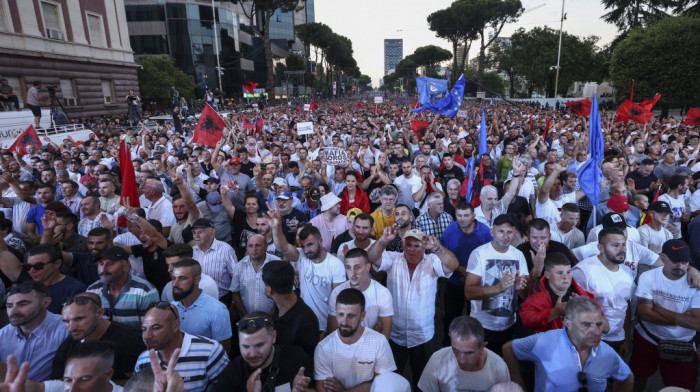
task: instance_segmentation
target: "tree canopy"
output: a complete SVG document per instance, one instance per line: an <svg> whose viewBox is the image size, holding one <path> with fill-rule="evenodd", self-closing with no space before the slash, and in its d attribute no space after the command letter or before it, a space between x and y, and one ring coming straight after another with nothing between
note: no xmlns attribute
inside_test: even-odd
<svg viewBox="0 0 700 392"><path fill-rule="evenodd" d="M434 45L429 45L425 46L419 47L414 51L414 53L409 56L415 65L425 67L425 75L431 77L437 76L437 67L439 64L452 58L452 54L447 50Z"/></svg>
<svg viewBox="0 0 700 392"><path fill-rule="evenodd" d="M179 69L175 67L174 59L170 56L166 55L140 55L135 58L136 63L140 64L143 68L137 69L137 75L141 94L143 98L164 99L168 99L170 86L174 85L182 97L189 98L195 97L195 82L194 77L183 72Z"/></svg>
<svg viewBox="0 0 700 392"><path fill-rule="evenodd" d="M700 68L696 63L700 55L700 46L697 39L700 35L700 19L688 17L667 17L642 29L634 29L616 48L611 59L610 69L613 83L616 87L616 99L624 100L631 88L632 79L634 79L634 94L639 100L651 98L655 93L662 93L661 103L669 105L700 105L700 95L696 92L700 90Z"/></svg>
<svg viewBox="0 0 700 392"><path fill-rule="evenodd" d="M453 82L464 72L466 60L472 42L477 36L476 30L465 20L464 16L456 11L453 3L450 7L434 12L427 17L430 30L434 31L439 38L443 38L449 41L452 45L452 53L453 61L451 78ZM460 59L457 52L460 45L465 46Z"/></svg>

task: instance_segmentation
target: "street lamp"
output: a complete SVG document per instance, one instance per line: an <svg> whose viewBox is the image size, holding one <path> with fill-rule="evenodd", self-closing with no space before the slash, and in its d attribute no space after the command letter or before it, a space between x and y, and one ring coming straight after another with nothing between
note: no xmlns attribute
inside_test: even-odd
<svg viewBox="0 0 700 392"><path fill-rule="evenodd" d="M562 41L563 23L565 19L564 8L565 0L562 0L562 9L560 26L559 37L559 41L557 61L556 69L555 86L555 92L554 96L555 100L555 106L556 104L558 89L558 84L560 65L560 61Z"/></svg>

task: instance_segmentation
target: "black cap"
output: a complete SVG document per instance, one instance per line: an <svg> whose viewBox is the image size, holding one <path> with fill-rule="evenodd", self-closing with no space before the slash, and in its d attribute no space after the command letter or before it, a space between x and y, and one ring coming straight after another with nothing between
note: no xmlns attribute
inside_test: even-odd
<svg viewBox="0 0 700 392"><path fill-rule="evenodd" d="M129 254L122 247L118 246L113 246L108 248L100 253L96 259L96 260L100 260L106 258L112 261L116 261L127 260L129 259Z"/></svg>
<svg viewBox="0 0 700 392"><path fill-rule="evenodd" d="M214 224L208 219L204 218L198 218L191 227L194 228L214 228Z"/></svg>
<svg viewBox="0 0 700 392"><path fill-rule="evenodd" d="M627 226L625 219L621 215L617 213L609 213L604 215L602 219L602 224L603 228L618 227L616 228L625 229Z"/></svg>
<svg viewBox="0 0 700 392"><path fill-rule="evenodd" d="M493 222L493 226L501 225L501 224L505 223L509 223L514 227L518 228L518 223L516 219L513 215L509 213L505 213L500 215L495 218Z"/></svg>
<svg viewBox="0 0 700 392"><path fill-rule="evenodd" d="M209 183L213 183L218 184L220 183L219 179L218 179L214 177L210 177L206 179L202 182L205 184L209 182Z"/></svg>
<svg viewBox="0 0 700 392"><path fill-rule="evenodd" d="M315 202L319 201L321 197L321 194L319 188L315 187L313 187L308 190L308 195L309 199Z"/></svg>
<svg viewBox="0 0 700 392"><path fill-rule="evenodd" d="M650 205L649 209L652 211L663 213L672 213L672 211L668 203L664 201L656 201Z"/></svg>
<svg viewBox="0 0 700 392"><path fill-rule="evenodd" d="M684 263L692 261L691 253L689 245L685 241L678 239L672 239L665 242L662 247L662 253L668 257L672 262L677 263Z"/></svg>

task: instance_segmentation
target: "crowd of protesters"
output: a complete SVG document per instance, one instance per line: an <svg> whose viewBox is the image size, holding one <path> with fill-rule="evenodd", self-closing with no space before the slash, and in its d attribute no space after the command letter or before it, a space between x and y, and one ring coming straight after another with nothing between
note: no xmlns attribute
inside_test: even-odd
<svg viewBox="0 0 700 392"><path fill-rule="evenodd" d="M41 149L26 145L27 154L3 150L0 156L0 298L8 313L0 333L0 357L7 390L73 390L96 391L360 391L566 391L643 390L659 369L663 385L694 390L697 372L696 331L700 329L700 251L699 130L673 118L654 118L647 124L615 122L614 114L602 113L604 144L600 203L593 206L579 186L576 172L588 160L589 123L568 110L525 103L466 101L465 118L411 113L410 102L374 104L371 97L323 101L311 112L293 102L274 105L239 106L227 113L223 138L213 146L192 143L197 117L182 117L174 95L173 120L120 129L126 118L85 120L86 127L94 130L87 141L55 143L46 138ZM121 201L124 165L133 166L139 200ZM329 165L324 151L334 146L346 152L346 162ZM479 146L482 103L486 114L486 146ZM313 121L313 134L297 135L296 123ZM130 152L129 162L118 159L122 139ZM476 198L464 199L471 177ZM427 121L428 129L412 127L412 120ZM243 117L263 119L249 127ZM477 176L466 170L472 157Z"/></svg>

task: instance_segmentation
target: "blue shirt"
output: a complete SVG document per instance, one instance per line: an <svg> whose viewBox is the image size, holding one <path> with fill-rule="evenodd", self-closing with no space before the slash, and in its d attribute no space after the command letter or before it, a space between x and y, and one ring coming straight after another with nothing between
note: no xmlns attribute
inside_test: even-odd
<svg viewBox="0 0 700 392"><path fill-rule="evenodd" d="M453 253L457 258L459 265L466 268L469 257L474 249L484 244L489 242L493 239L488 226L480 222L476 221L476 225L473 231L468 235L461 230L456 220L444 230L441 241L442 245ZM464 284L461 280L461 274L455 272L446 282L455 285L463 286Z"/></svg>
<svg viewBox="0 0 700 392"><path fill-rule="evenodd" d="M40 204L37 204L29 210L27 215L26 222L29 223L36 223L36 234L43 234L43 225L41 221L41 217L47 212L44 206Z"/></svg>
<svg viewBox="0 0 700 392"><path fill-rule="evenodd" d="M321 207L320 203L317 203L317 205L315 209L311 209L308 205L307 201L306 200L300 204L297 208L306 215L308 220L312 219L321 213Z"/></svg>
<svg viewBox="0 0 700 392"><path fill-rule="evenodd" d="M28 379L38 382L46 381L50 376L53 359L57 350L61 344L68 336L67 328L63 324L61 316L47 311L43 322L26 338L18 326L7 325L0 330L0 360L6 363L10 353L16 355L19 365L28 360L31 365L28 374Z"/></svg>
<svg viewBox="0 0 700 392"><path fill-rule="evenodd" d="M190 307L186 308L181 301L172 301L172 304L176 306L178 310L180 321L180 329L188 334L206 337L220 342L232 338L232 332L230 318L228 310L224 304L219 301L202 292Z"/></svg>
<svg viewBox="0 0 700 392"><path fill-rule="evenodd" d="M582 385L578 382L578 374L580 370L580 361L579 356L565 329L552 330L512 341L512 347L516 357L520 360L528 360L535 363L535 390L543 392L577 392ZM605 392L608 377L620 382L626 380L630 373L630 368L608 344L601 342L599 346L592 349L583 369L587 376L588 392Z"/></svg>

